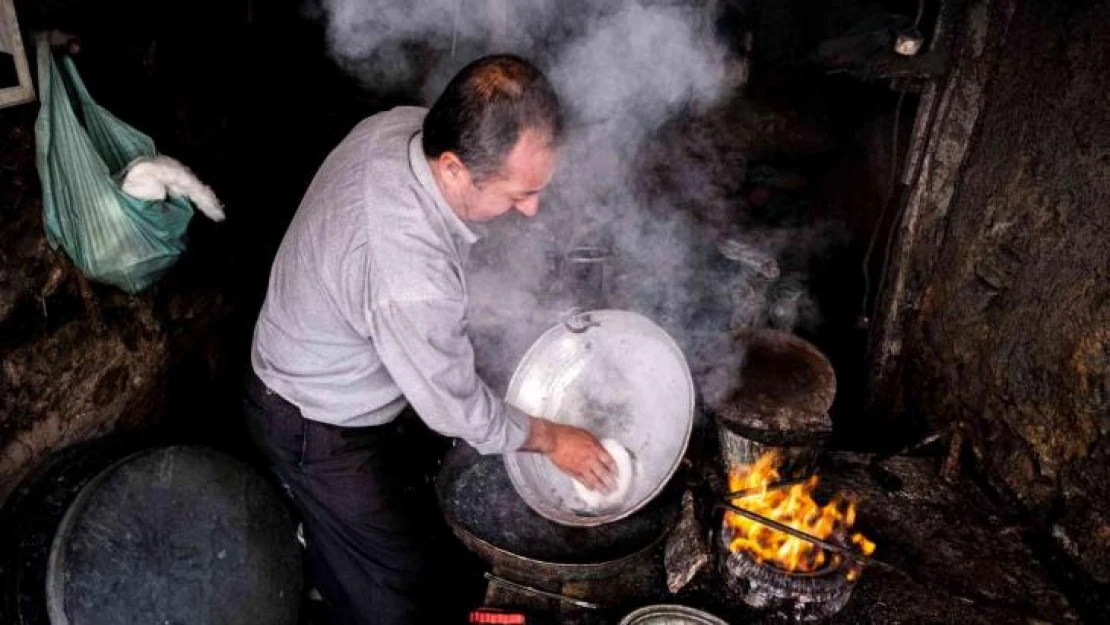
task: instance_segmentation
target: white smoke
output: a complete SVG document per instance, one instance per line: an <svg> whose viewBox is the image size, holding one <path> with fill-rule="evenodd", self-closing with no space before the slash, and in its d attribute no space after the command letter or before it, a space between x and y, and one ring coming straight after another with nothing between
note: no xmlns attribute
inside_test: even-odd
<svg viewBox="0 0 1110 625"><path fill-rule="evenodd" d="M720 319L701 314L721 301L732 306L738 294L755 293L739 305L770 309L757 301L766 285L750 283L739 268L726 283L704 263L725 236L742 236L745 245L760 247L766 236L730 230L739 207L732 196L745 174L746 160L717 136L660 137L669 120L704 113L734 95L747 75L746 61L731 54L714 29L713 3L675 0L520 0L497 2L486 0L316 0L306 11L326 19L329 48L336 61L371 90L409 89L429 104L458 69L483 53L512 52L530 59L548 73L568 111L569 133L561 150L559 170L535 221L510 216L490 225L486 238L477 246L469 282L472 328L481 367L491 383L501 388L527 346L575 300L551 280L566 275L566 253L578 245L602 245L616 255L604 270L610 307L638 310L653 318L682 342L707 398L719 398L736 386L742 354L720 336L728 329L730 311ZM779 316L793 320L807 314L804 282L796 281ZM645 163L661 162L668 173L657 181L644 173Z"/></svg>
<svg viewBox="0 0 1110 625"><path fill-rule="evenodd" d="M546 48L546 41L583 15L574 9L576 4L588 5L575 0L516 0L501 2L477 0L309 0L302 7L307 16L324 20L330 52L337 62L369 88L381 91L416 88L422 90L426 99L431 100L455 71L477 56L493 52L518 52L536 59ZM590 12L597 13L601 8L591 8Z"/></svg>

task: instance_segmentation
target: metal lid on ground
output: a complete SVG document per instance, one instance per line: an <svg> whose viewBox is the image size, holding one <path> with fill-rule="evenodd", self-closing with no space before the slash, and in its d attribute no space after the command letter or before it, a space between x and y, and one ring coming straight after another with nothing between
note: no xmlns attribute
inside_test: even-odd
<svg viewBox="0 0 1110 625"><path fill-rule="evenodd" d="M721 425L746 438L770 445L789 445L819 443L832 434L832 423L828 413L835 397L836 381L834 370L825 356L812 344L792 334L768 329L739 331L735 336L745 350L739 389L721 401L709 406Z"/></svg>
<svg viewBox="0 0 1110 625"><path fill-rule="evenodd" d="M276 490L249 466L223 453L199 447L169 447L140 452L106 469L85 486L68 510L54 538L47 570L47 601L51 625L118 625L166 623L201 623L294 625L298 620L302 574L300 548L295 544L293 524Z"/></svg>

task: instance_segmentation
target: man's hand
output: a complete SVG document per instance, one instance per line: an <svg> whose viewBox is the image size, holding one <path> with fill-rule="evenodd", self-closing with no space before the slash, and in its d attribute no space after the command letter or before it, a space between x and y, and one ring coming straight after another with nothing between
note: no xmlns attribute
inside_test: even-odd
<svg viewBox="0 0 1110 625"><path fill-rule="evenodd" d="M595 437L586 430L533 417L529 436L522 449L546 454L558 468L579 481L589 489L605 493L611 492L616 486L615 474L616 468L614 460Z"/></svg>

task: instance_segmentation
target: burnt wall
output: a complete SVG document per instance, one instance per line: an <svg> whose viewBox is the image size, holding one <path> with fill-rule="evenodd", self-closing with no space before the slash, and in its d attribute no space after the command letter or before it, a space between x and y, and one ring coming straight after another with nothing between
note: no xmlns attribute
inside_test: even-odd
<svg viewBox="0 0 1110 625"><path fill-rule="evenodd" d="M52 252L43 232L41 191L34 163L33 123L36 107L30 105L5 112L0 124L4 169L0 186L0 448L0 507L16 485L51 453L75 443L113 433L148 442L173 431L173 416L193 412L193 421L209 423L214 416L209 402L223 368L219 350L219 334L227 315L227 299L195 272L195 259L189 258L159 287L134 298L112 288L93 285L84 290L62 252ZM183 387L173 380L189 380ZM196 227L193 233L206 240Z"/></svg>
<svg viewBox="0 0 1110 625"><path fill-rule="evenodd" d="M953 81L970 81L987 66L990 74L982 83L982 107L954 183L928 190L925 204L933 210L916 216L904 240L909 246L905 299L893 304L905 320L900 335L886 338L902 354L895 393L903 410L943 426L956 422L965 423L985 474L1004 492L1012 494L1041 521L1063 549L1099 582L1110 582L1110 368L1110 68L1105 61L1110 45L1110 4L1021 0L1014 2L972 2L970 15L983 21L969 26L967 46L976 50L958 63ZM938 141L929 157L942 164L957 149ZM977 89L953 90L955 98L980 95Z"/></svg>

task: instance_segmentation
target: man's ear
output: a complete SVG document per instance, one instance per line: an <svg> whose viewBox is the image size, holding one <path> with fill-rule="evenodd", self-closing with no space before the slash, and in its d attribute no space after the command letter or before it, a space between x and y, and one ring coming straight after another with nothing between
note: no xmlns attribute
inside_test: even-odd
<svg viewBox="0 0 1110 625"><path fill-rule="evenodd" d="M454 152L446 151L439 156L439 166L441 170L445 172L456 181L465 181L469 179L469 170Z"/></svg>

